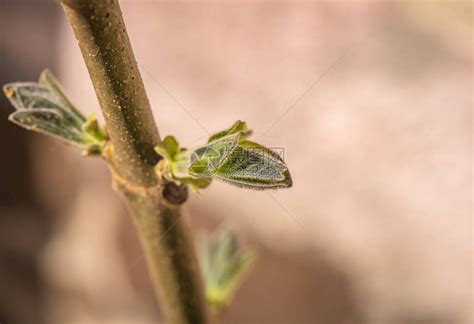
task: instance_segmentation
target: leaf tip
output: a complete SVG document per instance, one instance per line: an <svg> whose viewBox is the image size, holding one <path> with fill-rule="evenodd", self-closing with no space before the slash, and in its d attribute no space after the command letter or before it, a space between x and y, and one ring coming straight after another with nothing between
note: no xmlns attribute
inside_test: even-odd
<svg viewBox="0 0 474 324"><path fill-rule="evenodd" d="M53 74L48 68L46 68L42 70L38 79L38 83L46 87L50 87L52 85L59 86L59 82Z"/></svg>
<svg viewBox="0 0 474 324"><path fill-rule="evenodd" d="M291 188L293 185L293 181L289 171L289 169L285 169L283 172L284 179L283 182L285 186L285 188Z"/></svg>

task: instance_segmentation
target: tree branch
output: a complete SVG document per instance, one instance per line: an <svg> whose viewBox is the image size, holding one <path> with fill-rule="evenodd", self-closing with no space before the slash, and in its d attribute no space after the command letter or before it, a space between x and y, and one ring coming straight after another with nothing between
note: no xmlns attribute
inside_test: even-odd
<svg viewBox="0 0 474 324"><path fill-rule="evenodd" d="M115 188L124 199L136 226L145 254L149 270L161 303L161 307L171 324L189 323L196 324L208 322L208 318L201 277L194 249L194 244L181 207L187 196L187 189L170 183L162 183L155 174L154 166L160 158L152 148L161 142L128 37L118 2L114 0L60 0L72 26L86 64L106 122L106 126L112 145L108 150L107 156L113 175Z"/></svg>

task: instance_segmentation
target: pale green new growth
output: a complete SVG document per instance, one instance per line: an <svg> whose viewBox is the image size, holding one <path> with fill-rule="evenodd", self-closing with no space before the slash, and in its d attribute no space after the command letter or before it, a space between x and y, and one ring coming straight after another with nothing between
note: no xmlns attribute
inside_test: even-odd
<svg viewBox="0 0 474 324"><path fill-rule="evenodd" d="M95 115L89 115L87 119L72 105L65 95L59 83L49 71L46 70L41 73L38 83L30 82L19 82L6 84L3 88L7 97L17 111L9 115L9 120L18 125L24 128L46 134L57 138L69 144L83 148L86 155L95 154L101 154L103 147L106 143L107 137L105 130L98 125Z"/></svg>
<svg viewBox="0 0 474 324"><path fill-rule="evenodd" d="M167 180L186 184L190 186L192 190L196 192L209 186L212 180L211 178L202 177L200 178L194 177L189 174L188 170L190 158L190 151L180 147L176 139L172 136L166 136L163 140L161 145L155 147L156 152L164 158L157 164L156 169L157 173Z"/></svg>
<svg viewBox="0 0 474 324"><path fill-rule="evenodd" d="M255 259L253 251L241 247L238 242L234 233L227 230L222 230L216 240L211 240L205 236L201 245L201 263L206 289L206 297L211 306L214 313L220 313L230 302L239 285Z"/></svg>
<svg viewBox="0 0 474 324"><path fill-rule="evenodd" d="M287 188L292 186L292 180L287 167L281 157L273 151L257 143L248 140L252 133L245 122L238 121L228 129L218 132L210 137L207 144L191 150L181 149L175 138L171 136L166 137L163 143L155 148L158 153L164 157L157 169L162 176L169 180L173 180L190 185L194 191L207 187L213 179L218 179L240 187L263 190L264 189Z"/></svg>

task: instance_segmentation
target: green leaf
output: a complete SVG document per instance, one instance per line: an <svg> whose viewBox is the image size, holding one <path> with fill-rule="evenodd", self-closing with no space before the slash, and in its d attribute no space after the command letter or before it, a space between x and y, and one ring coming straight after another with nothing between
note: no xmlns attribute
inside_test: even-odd
<svg viewBox="0 0 474 324"><path fill-rule="evenodd" d="M64 93L62 87L58 81L48 69L45 69L40 75L38 84L48 89L55 94L57 100L60 102L63 109L67 110L77 118L80 123L84 123L86 120L81 112L72 104Z"/></svg>
<svg viewBox="0 0 474 324"><path fill-rule="evenodd" d="M84 133L86 137L85 141L90 143L93 144L99 144L107 140L108 136L107 133L104 128L100 127L98 123L97 118L94 114L89 114L86 121L82 124L81 129Z"/></svg>
<svg viewBox="0 0 474 324"><path fill-rule="evenodd" d="M176 137L170 136L166 136L163 140L161 144L155 147L155 151L160 155L163 157L167 158L169 160L173 160L176 155L180 150L180 148L179 144L175 138Z"/></svg>
<svg viewBox="0 0 474 324"><path fill-rule="evenodd" d="M217 314L223 311L225 307L229 304L233 296L240 285L245 274L247 273L255 259L255 253L251 250L240 245L234 233L228 230L221 230L216 239L204 237L201 244L201 249L200 260L206 288L206 297L211 306L212 310Z"/></svg>
<svg viewBox="0 0 474 324"><path fill-rule="evenodd" d="M185 178L180 178L181 182L185 184L190 186L193 191L198 194L200 193L200 190L207 188L212 182L212 178L199 178L187 177Z"/></svg>
<svg viewBox="0 0 474 324"><path fill-rule="evenodd" d="M251 135L252 131L248 129L246 123L241 121L237 121L228 129L219 132L211 136L208 140L208 144L195 149L192 154L189 169L189 173L196 177L211 177L218 168L222 165L237 146L239 142L245 139Z"/></svg>
<svg viewBox="0 0 474 324"><path fill-rule="evenodd" d="M9 115L9 120L20 126L30 130L32 130L51 135L62 140L74 145L82 147L84 139L81 131L74 127L57 111L53 109L37 108L38 109L19 110Z"/></svg>
<svg viewBox="0 0 474 324"><path fill-rule="evenodd" d="M239 132L234 134L224 136L206 145L196 149L192 152L189 169L189 173L197 177L210 177L219 166L222 165L238 144L239 139L242 137L242 133Z"/></svg>
<svg viewBox="0 0 474 324"><path fill-rule="evenodd" d="M234 123L231 127L225 130L216 133L210 136L208 140L208 143L210 143L217 140L222 138L236 133L239 132L245 133L245 131L249 131L247 134L248 136L251 135L251 131L248 130L247 124L244 122L239 120Z"/></svg>
<svg viewBox="0 0 474 324"><path fill-rule="evenodd" d="M191 151L181 148L177 140L172 136L166 136L163 140L161 144L155 147L155 151L164 158L157 164L155 169L158 175L163 177L168 180L177 182L178 184L183 183L190 186L193 191L197 193L202 189L206 188L211 184L212 179L204 177L195 177L188 172L190 157L189 155Z"/></svg>
<svg viewBox="0 0 474 324"><path fill-rule="evenodd" d="M206 144L191 150L181 149L175 138L167 135L162 144L155 149L164 159L156 170L167 179L177 180L195 187L196 190L206 187L211 183L211 179L218 179L233 185L240 187L260 190L282 188L288 188L292 186L292 180L288 169L281 157L273 151L259 144L246 139L253 133L244 122L238 121L229 128L211 136ZM196 179L204 179L202 183Z"/></svg>
<svg viewBox="0 0 474 324"><path fill-rule="evenodd" d="M95 115L89 115L87 119L72 105L65 95L59 83L49 71L46 70L41 73L38 83L30 82L18 82L6 84L3 88L5 93L11 103L17 111L9 115L9 120L24 128L53 136L69 144L83 148L87 155L94 154L100 154L107 140L107 135L104 128L99 127Z"/></svg>
<svg viewBox="0 0 474 324"><path fill-rule="evenodd" d="M4 86L4 90L8 98L14 107L18 110L44 108L53 109L62 115L64 119L68 121L69 123L78 127L85 122L85 118L72 113L69 109L65 109L63 103L59 98L57 94L49 89L39 85L38 83L24 82L19 82L15 83L9 83Z"/></svg>
<svg viewBox="0 0 474 324"><path fill-rule="evenodd" d="M281 157L271 150L257 143L247 140L252 132L247 127L246 123L238 120L232 127L211 136L208 144L202 147L195 149L191 157L189 169L189 173L195 177L212 177L240 187L260 190L282 188L288 188L292 186L292 180L288 169Z"/></svg>
<svg viewBox="0 0 474 324"><path fill-rule="evenodd" d="M276 188L287 188L292 186L292 179L286 166L280 156L271 150L259 144L249 141L241 141L224 163L219 166L214 172L214 177L229 183L240 187L260 190Z"/></svg>

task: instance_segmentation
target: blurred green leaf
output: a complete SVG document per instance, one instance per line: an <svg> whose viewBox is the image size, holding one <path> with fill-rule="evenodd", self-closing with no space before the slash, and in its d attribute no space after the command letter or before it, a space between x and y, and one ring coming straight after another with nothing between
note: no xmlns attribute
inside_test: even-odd
<svg viewBox="0 0 474 324"><path fill-rule="evenodd" d="M45 69L40 75L38 84L43 87L49 89L51 93L55 95L57 101L61 103L61 107L66 110L77 119L80 124L86 122L86 120L81 112L72 104L64 93L63 89L59 82L52 74L48 69Z"/></svg>
<svg viewBox="0 0 474 324"><path fill-rule="evenodd" d="M9 120L20 126L30 130L32 130L51 135L60 139L79 146L82 146L83 138L83 133L76 128L71 126L58 111L52 109L39 108L35 109L24 109L16 111L9 116Z"/></svg>
<svg viewBox="0 0 474 324"><path fill-rule="evenodd" d="M216 239L211 239L207 236L203 238L201 246L201 265L206 287L206 297L212 308L215 313L220 313L230 302L234 294L241 283L244 276L247 272L255 259L255 254L250 249L241 247L234 233L228 230L221 230Z"/></svg>

